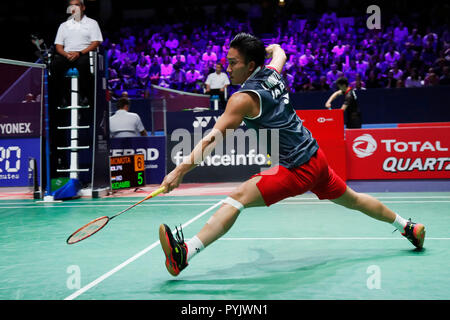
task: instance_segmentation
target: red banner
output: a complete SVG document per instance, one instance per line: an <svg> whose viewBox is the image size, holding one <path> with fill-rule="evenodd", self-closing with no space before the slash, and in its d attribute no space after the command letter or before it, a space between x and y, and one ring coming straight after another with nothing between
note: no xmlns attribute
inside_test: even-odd
<svg viewBox="0 0 450 320"><path fill-rule="evenodd" d="M297 110L296 113L302 120L304 125L312 134L317 141L320 147L325 154L330 165L339 176L345 181L347 180L346 155L346 147L344 139L344 123L343 110L338 109L334 110L327 110Z"/></svg>
<svg viewBox="0 0 450 320"><path fill-rule="evenodd" d="M445 127L426 127L383 129L354 129L346 130L347 158L347 172L349 180L368 179L419 179L450 178L450 126Z"/></svg>

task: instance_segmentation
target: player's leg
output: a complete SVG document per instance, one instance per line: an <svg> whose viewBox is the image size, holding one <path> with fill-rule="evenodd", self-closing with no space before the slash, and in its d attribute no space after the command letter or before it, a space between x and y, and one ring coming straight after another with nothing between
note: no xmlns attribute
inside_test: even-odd
<svg viewBox="0 0 450 320"><path fill-rule="evenodd" d="M222 205L207 222L197 235L188 241L184 243L184 237L177 232L175 240L169 227L164 224L160 226L159 233L161 245L166 257L166 267L170 274L176 276L188 265L188 261L201 251L206 247L225 234L232 226L238 217L242 209L246 207L264 206L265 204L256 184L262 178L258 176L250 179L242 184L232 192Z"/></svg>
<svg viewBox="0 0 450 320"><path fill-rule="evenodd" d="M241 210L240 206L244 208L262 206L266 206L257 185L262 176L257 176L243 183L231 193L226 201L219 209L207 222L197 235L198 239L202 242L205 247L224 235L232 226L238 217Z"/></svg>
<svg viewBox="0 0 450 320"><path fill-rule="evenodd" d="M386 222L391 224L400 231L402 235L406 237L410 242L418 248L422 248L423 246L425 235L425 228L423 224L415 223L407 220L398 215L377 199L367 194L356 192L347 186L346 190L342 196L336 199L330 200L349 209L357 210L375 219Z"/></svg>
<svg viewBox="0 0 450 320"><path fill-rule="evenodd" d="M323 173L317 184L311 191L317 195L321 200L328 199L335 203L350 209L357 210L377 220L392 224L398 230L411 242L417 247L422 248L425 234L425 228L422 224L418 224L407 220L398 215L377 199L367 194L356 192L346 185L344 181L336 174L332 168L328 166L324 153L319 148L318 155L318 159L323 166Z"/></svg>
<svg viewBox="0 0 450 320"><path fill-rule="evenodd" d="M347 186L345 193L340 197L336 199L332 199L331 201L347 208L360 211L373 218L382 221L393 224L397 215L377 199L367 194L361 193L356 192ZM406 226L406 219L405 224Z"/></svg>

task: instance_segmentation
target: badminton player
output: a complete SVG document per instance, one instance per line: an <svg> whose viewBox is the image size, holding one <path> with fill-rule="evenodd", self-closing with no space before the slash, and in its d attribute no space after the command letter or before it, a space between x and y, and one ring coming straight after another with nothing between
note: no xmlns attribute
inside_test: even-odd
<svg viewBox="0 0 450 320"><path fill-rule="evenodd" d="M266 48L261 40L249 34L240 33L232 40L227 56L229 65L227 70L233 85L241 85L240 89L228 99L225 111L216 123L211 133L199 142L189 156L165 177L161 185L169 192L178 187L186 174L197 166L214 148L217 143L225 134L226 129L237 129L243 120L248 127L255 128L277 129L279 133L279 165L255 175L239 186L226 198L221 206L193 238L185 242L182 233L177 230L175 238L167 224L162 224L159 229L160 242L166 258L165 264L170 274L176 276L185 268L193 257L223 235L231 228L243 209L251 207L269 206L283 199L299 195L311 190L321 200L327 199L347 208L360 211L372 218L391 224L417 248L422 248L425 234L425 225L406 220L391 210L378 200L369 195L356 192L347 186L328 164L325 155L309 131L305 128L288 100L285 80L280 75L286 60L286 55L279 45L271 45ZM265 65L266 54L271 60L269 65ZM273 94L275 87L282 94Z"/></svg>

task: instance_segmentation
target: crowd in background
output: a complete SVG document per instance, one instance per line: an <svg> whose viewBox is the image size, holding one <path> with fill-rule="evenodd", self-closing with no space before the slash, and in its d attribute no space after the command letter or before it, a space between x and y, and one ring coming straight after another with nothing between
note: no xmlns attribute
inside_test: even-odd
<svg viewBox="0 0 450 320"><path fill-rule="evenodd" d="M436 28L428 27L420 29L415 25L401 21L397 16L381 29L368 29L366 22L367 17L338 17L335 12L329 10L315 20L302 20L292 16L283 25L279 24L274 34L258 34L266 44L279 43L286 52L288 60L282 72L291 92L314 91L335 89L334 81L341 76L346 76L351 86L360 90L375 88L393 88L450 85L450 34L447 26ZM218 24L210 22L204 25L191 27L192 32L186 33L183 23L168 25L152 25L147 28L122 28L119 33L108 35L103 44L107 51L108 61L108 80L110 89L117 91L137 89L137 93L142 93L152 84L184 91L203 93L205 88L204 83L208 75L214 72L217 63L221 64L225 73L227 66L226 56L230 41L239 32L254 33L249 19L239 21L233 17L224 23Z"/></svg>

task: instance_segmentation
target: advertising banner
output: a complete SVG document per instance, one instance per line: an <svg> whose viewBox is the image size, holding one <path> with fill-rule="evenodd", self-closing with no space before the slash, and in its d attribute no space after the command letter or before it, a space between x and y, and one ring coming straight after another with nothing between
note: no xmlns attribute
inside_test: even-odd
<svg viewBox="0 0 450 320"><path fill-rule="evenodd" d="M166 173L166 136L153 136L151 137L121 138L114 138L110 139L110 156L122 156L138 154L143 154L145 161L145 180L147 184L160 184L162 181Z"/></svg>
<svg viewBox="0 0 450 320"><path fill-rule="evenodd" d="M200 129L204 131L208 130L213 128L218 118L222 115L223 111L219 110L217 111L211 111L195 112L191 111L173 112L167 112L166 116L167 122L167 135L171 135L175 130L180 129L184 129L192 133L193 133L195 129ZM246 123L242 122L240 128L245 128L245 124Z"/></svg>
<svg viewBox="0 0 450 320"><path fill-rule="evenodd" d="M39 137L41 132L41 102L31 102L29 103L0 103L0 138L25 137Z"/></svg>
<svg viewBox="0 0 450 320"><path fill-rule="evenodd" d="M363 179L417 179L450 178L450 127L414 127L410 128L380 129L354 129L346 131L347 157L347 164L348 178L352 180Z"/></svg>
<svg viewBox="0 0 450 320"><path fill-rule="evenodd" d="M40 168L40 138L30 138L26 139L0 139L0 187L21 187L30 185L29 168L29 162L30 158L36 159L38 168ZM38 181L40 181L40 173L38 169Z"/></svg>
<svg viewBox="0 0 450 320"><path fill-rule="evenodd" d="M312 134L317 141L320 147L326 156L329 164L338 175L345 181L348 179L347 175L346 156L344 136L344 119L343 110L338 109L334 110L296 110L297 114L303 122L303 124Z"/></svg>

